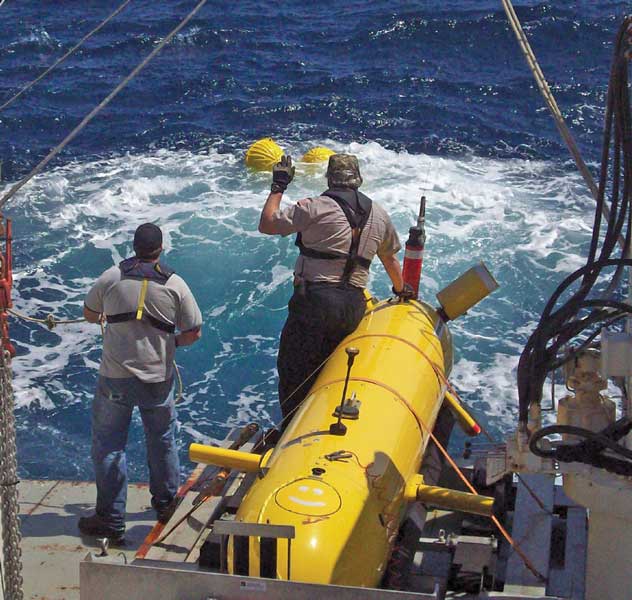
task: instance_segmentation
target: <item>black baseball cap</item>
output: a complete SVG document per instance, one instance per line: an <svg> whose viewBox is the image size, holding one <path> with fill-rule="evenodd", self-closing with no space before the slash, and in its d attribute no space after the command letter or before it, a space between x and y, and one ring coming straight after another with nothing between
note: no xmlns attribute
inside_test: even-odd
<svg viewBox="0 0 632 600"><path fill-rule="evenodd" d="M145 254L154 252L162 247L162 243L163 239L161 229L152 223L144 223L137 228L135 232L133 245L135 250L139 253Z"/></svg>

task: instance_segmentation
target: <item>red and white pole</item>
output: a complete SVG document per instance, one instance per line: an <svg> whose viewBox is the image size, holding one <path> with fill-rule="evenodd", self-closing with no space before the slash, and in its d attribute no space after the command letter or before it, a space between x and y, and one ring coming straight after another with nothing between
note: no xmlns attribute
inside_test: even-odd
<svg viewBox="0 0 632 600"><path fill-rule="evenodd" d="M425 232L425 215L426 197L422 195L420 203L420 209L417 224L409 229L409 237L405 245L405 252L402 272L403 280L412 287L415 293L415 297L418 297L419 287L421 277L423 261L423 255L426 237Z"/></svg>

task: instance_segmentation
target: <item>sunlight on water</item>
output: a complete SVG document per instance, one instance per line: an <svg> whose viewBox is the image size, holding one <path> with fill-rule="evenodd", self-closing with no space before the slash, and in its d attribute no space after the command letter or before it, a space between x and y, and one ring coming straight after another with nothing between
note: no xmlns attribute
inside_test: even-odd
<svg viewBox="0 0 632 600"><path fill-rule="evenodd" d="M165 235L166 261L190 283L205 318L203 342L178 353L186 390L180 406L180 443L183 450L191 440L219 440L232 425L255 420L267 425L277 420L275 357L279 332L283 323L296 251L292 239L264 236L256 231L259 213L268 191L270 175L247 172L240 154L225 154L211 148L205 153L163 151L84 164L74 163L39 177L11 207L16 237L15 307L22 312L44 316L49 313L68 318L80 315L83 297L95 277L130 253L133 230L148 219L161 225ZM492 431L506 430L514 422L516 401L515 372L518 356L544 302L562 276L580 265L589 236L592 201L583 191L580 181L543 162L503 161L471 157L457 160L390 151L376 143L341 145L326 139L312 143L358 154L364 179L362 190L388 209L403 241L417 213L420 194L427 195L427 235L422 294L431 303L436 292L477 261L484 260L502 287L451 327L455 335L456 357L452 380ZM89 405L99 360L100 336L97 326L82 324L60 327L52 331L19 322L13 325L20 353L14 362L17 405L22 409L21 428L34 424L33 438L59 435L70 456L75 445L88 444ZM297 175L284 198L286 204L324 190L324 166L298 165ZM378 260L373 266L370 287L380 298L388 295L390 286ZM89 458L74 456L72 475L87 476ZM311 145L285 148L297 157ZM132 436L133 451L140 451L142 439ZM77 431L68 432L63 425L72 420Z"/></svg>

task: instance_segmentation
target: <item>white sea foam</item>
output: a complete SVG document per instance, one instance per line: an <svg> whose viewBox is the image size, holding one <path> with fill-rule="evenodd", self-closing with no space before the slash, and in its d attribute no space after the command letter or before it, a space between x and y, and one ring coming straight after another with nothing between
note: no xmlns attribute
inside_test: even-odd
<svg viewBox="0 0 632 600"><path fill-rule="evenodd" d="M284 303L289 295L295 250L290 239L262 236L256 231L258 215L269 188L270 175L246 172L239 154L221 153L212 147L205 154L162 150L142 155L127 155L87 164L72 163L36 178L9 206L19 238L21 228L35 231L31 242L51 250L36 264L24 264L17 241L15 306L26 314L79 316L85 292L102 269L128 254L134 229L146 220L158 223L164 231L167 261L173 255L195 290L206 320L203 342L178 358L192 365L185 380L187 397L181 410L183 430L196 439L222 439L218 427L251 419L269 423L279 417L275 396L274 359ZM563 276L581 265L591 229L593 206L578 177L567 174L551 163L469 157L452 159L392 151L376 143L342 145L328 139L313 142L358 155L364 179L363 190L388 210L403 240L417 213L420 194L427 195L427 241L422 288L432 302L434 293L479 260L485 260L502 287L453 327L458 358L452 374L458 388L497 425L507 426L516 417L515 369L520 351L545 300ZM17 405L47 408L87 399L89 387L69 384L67 374L79 364L90 380L98 363L99 327L85 324L67 326L50 333L34 325L13 325L22 355L14 360ZM324 189L324 166L298 165L296 178L284 197L283 206ZM372 268L371 288L381 296L391 288L379 264ZM286 148L296 157L313 144L307 143Z"/></svg>

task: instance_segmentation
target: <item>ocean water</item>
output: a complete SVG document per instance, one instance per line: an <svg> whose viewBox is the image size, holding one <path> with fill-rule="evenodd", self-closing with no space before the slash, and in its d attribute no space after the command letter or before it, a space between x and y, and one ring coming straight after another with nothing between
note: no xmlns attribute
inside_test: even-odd
<svg viewBox="0 0 632 600"><path fill-rule="evenodd" d="M189 282L204 314L203 341L177 353L185 390L179 406L179 440L185 472L189 442L221 440L232 426L254 420L266 426L278 420L275 361L279 333L285 318L296 251L292 239L259 235L256 228L271 176L248 172L243 165L244 150L256 139L270 135L295 157L316 144L358 155L365 182L362 189L389 211L403 241L415 217L421 193L427 195L427 241L421 294L432 302L436 292L477 261L484 260L502 287L452 326L456 353L452 382L498 439L516 424L515 371L519 354L549 295L563 277L583 264L590 236L594 204L572 164L533 82L498 0L365 2L333 0L296 6L210 2L168 48L40 175L9 202L4 213L14 219L15 308L33 316L79 317L86 290L101 272L130 253L133 230L148 219L159 224L165 233L166 261ZM100 328L85 323L48 329L13 319L10 328L18 350L14 363L20 469L22 477L91 479L89 415L101 348ZM4 161L1 191L20 178L129 72L194 5L192 1L153 2L137 0L44 81L0 115L0 159ZM627 2L543 2L515 1L516 10L587 162L596 170L612 41ZM31 79L113 10L117 2L43 2L7 0L0 10L0 101ZM325 189L324 168L308 169L301 164L284 200L287 204ZM141 424L136 417L129 440L131 476L139 481L147 478ZM389 294L387 277L376 260L369 287L380 298ZM452 445L456 452L463 439L457 435Z"/></svg>

